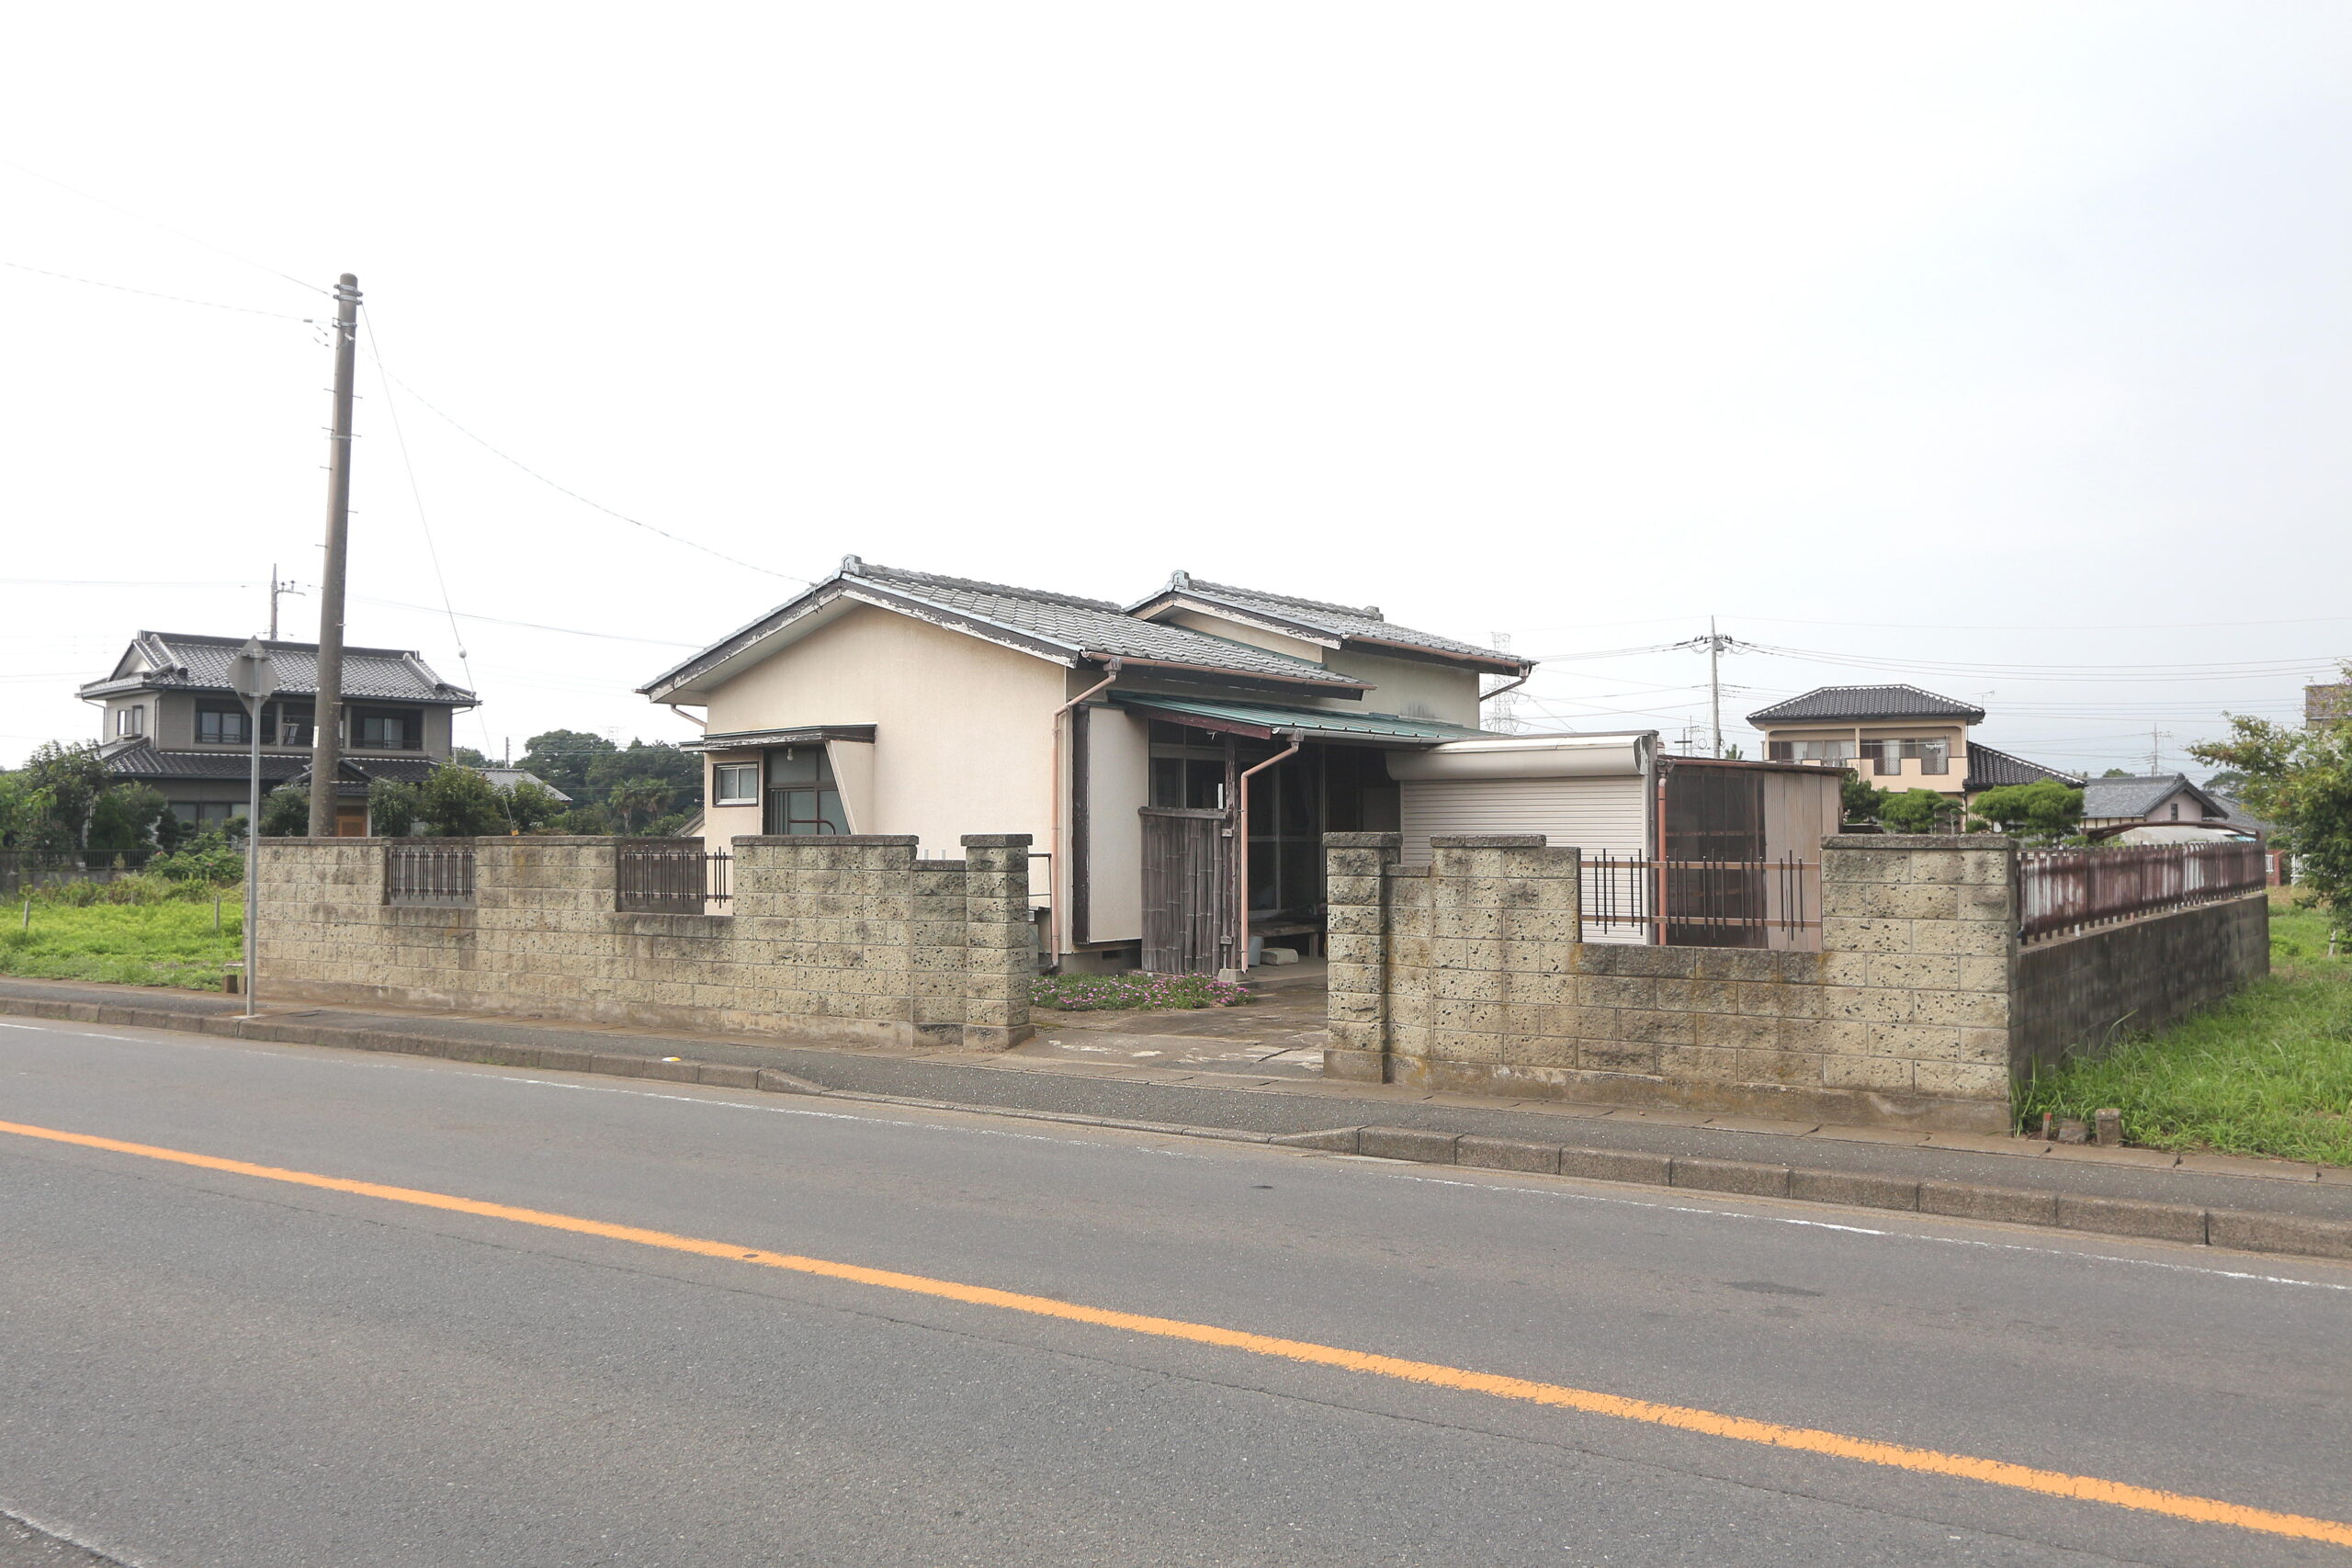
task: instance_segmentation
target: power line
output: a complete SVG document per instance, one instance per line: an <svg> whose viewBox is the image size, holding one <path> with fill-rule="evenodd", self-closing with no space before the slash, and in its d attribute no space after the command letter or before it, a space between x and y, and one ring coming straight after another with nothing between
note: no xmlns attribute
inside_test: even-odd
<svg viewBox="0 0 2352 1568"><path fill-rule="evenodd" d="M496 457L553 490L582 504L631 525L743 568L804 586L813 586L811 581L784 573L729 555L705 544L638 519L570 489L494 446L446 412L400 378L384 370L384 377L447 423Z"/></svg>
<svg viewBox="0 0 2352 1568"><path fill-rule="evenodd" d="M0 159L0 164L140 221L315 293L332 298L334 292L186 231L99 197L11 160Z"/></svg>
<svg viewBox="0 0 2352 1568"><path fill-rule="evenodd" d="M0 258L0 265L48 277L164 300L310 324L315 319L292 317L284 313L164 293L75 275L67 274Z"/></svg>

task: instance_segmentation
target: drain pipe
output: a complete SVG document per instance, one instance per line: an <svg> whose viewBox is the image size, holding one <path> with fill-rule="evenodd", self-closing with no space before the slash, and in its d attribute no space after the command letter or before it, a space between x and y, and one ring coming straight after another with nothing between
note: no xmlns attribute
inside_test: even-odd
<svg viewBox="0 0 2352 1568"><path fill-rule="evenodd" d="M1478 703L1482 705L1490 699L1517 690L1532 678L1537 667L1530 666L1525 673L1516 679L1479 694Z"/></svg>
<svg viewBox="0 0 2352 1568"><path fill-rule="evenodd" d="M1289 732L1288 749L1241 773L1236 784L1237 811L1236 882L1238 902L1237 968L1232 974L1236 981L1246 981L1250 966L1249 781L1254 774L1271 768L1297 753L1303 746L1303 736L1297 731Z"/></svg>
<svg viewBox="0 0 2352 1568"><path fill-rule="evenodd" d="M1062 801L1066 763L1068 716L1072 711L1115 682L1125 664L1121 657L1081 653L1080 658L1106 658L1104 679L1061 705L1054 713L1053 769L1050 790L1048 947L1046 957L1050 965L1058 969L1064 929L1064 903L1059 885L1066 874L1074 874L1075 870L1064 854Z"/></svg>

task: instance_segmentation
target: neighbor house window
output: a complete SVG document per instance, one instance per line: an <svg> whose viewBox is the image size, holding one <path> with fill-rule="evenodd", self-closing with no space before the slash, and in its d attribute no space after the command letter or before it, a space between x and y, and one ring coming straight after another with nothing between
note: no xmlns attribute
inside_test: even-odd
<svg viewBox="0 0 2352 1568"><path fill-rule="evenodd" d="M756 763L726 763L714 765L712 805L720 806L758 804L760 766Z"/></svg>
<svg viewBox="0 0 2352 1568"><path fill-rule="evenodd" d="M221 829L232 818L243 818L245 809L242 804L213 802L175 802L169 807L173 816L183 827L204 830Z"/></svg>
<svg viewBox="0 0 2352 1568"><path fill-rule="evenodd" d="M412 711L356 709L353 711L350 720L352 744L355 749L379 750L419 750L422 744L420 716Z"/></svg>
<svg viewBox="0 0 2352 1568"><path fill-rule="evenodd" d="M1849 763L1857 760L1857 744L1852 739L1826 739L1768 740L1768 760Z"/></svg>
<svg viewBox="0 0 2352 1568"><path fill-rule="evenodd" d="M295 706L290 705L272 704L265 711L264 743L280 746L310 746L314 743L312 708L309 705Z"/></svg>
<svg viewBox="0 0 2352 1568"><path fill-rule="evenodd" d="M115 734L119 738L141 736L145 731L145 709L143 705L135 705L117 710Z"/></svg>
<svg viewBox="0 0 2352 1568"><path fill-rule="evenodd" d="M762 832L775 836L847 833L846 817L822 744L787 748L769 752L765 761L766 784Z"/></svg>
<svg viewBox="0 0 2352 1568"><path fill-rule="evenodd" d="M200 743L223 744L249 744L251 738L250 716L243 706L204 702L198 706L196 739Z"/></svg>

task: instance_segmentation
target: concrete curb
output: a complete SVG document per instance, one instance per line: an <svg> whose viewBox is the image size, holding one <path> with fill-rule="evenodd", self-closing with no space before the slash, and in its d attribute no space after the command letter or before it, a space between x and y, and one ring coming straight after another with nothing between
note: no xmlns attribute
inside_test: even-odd
<svg viewBox="0 0 2352 1568"><path fill-rule="evenodd" d="M0 996L0 1014L422 1056L542 1071L574 1072L1239 1143L1484 1169L1551 1175L1742 1196L1784 1197L1813 1202L2023 1224L2072 1232L2191 1243L2244 1251L2352 1259L2352 1222L1949 1181L1925 1180L1728 1159L1686 1157L1406 1128L1365 1126L1283 1134L936 1100L831 1089L774 1067L558 1048L476 1043L390 1030L343 1028L266 1014L255 1018Z"/></svg>
<svg viewBox="0 0 2352 1568"><path fill-rule="evenodd" d="M1787 1197L1808 1201L2036 1225L2045 1228L2328 1258L2352 1258L2352 1223L1963 1182L1923 1180L1726 1159L1680 1157L1410 1129L1369 1126L1273 1137L1272 1145L1390 1159L1626 1182L1741 1196Z"/></svg>

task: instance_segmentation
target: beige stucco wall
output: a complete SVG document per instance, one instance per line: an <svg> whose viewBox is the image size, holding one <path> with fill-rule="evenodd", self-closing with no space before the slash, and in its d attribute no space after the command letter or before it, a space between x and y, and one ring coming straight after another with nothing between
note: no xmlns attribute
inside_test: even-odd
<svg viewBox="0 0 2352 1568"><path fill-rule="evenodd" d="M965 833L999 829L1030 833L1043 852L1049 839L1052 715L1064 698L1069 671L1057 664L888 611L860 605L783 649L711 692L707 726L712 733L821 725L875 724L873 822L856 824L860 832L915 835L929 852L943 852ZM729 836L714 814L709 837Z"/></svg>
<svg viewBox="0 0 2352 1568"><path fill-rule="evenodd" d="M1481 678L1476 671L1446 665L1384 657L1355 649L1332 650L1324 662L1334 671L1374 683L1359 704L1335 699L1319 700L1312 705L1422 717L1474 728L1478 724L1478 693Z"/></svg>
<svg viewBox="0 0 2352 1568"><path fill-rule="evenodd" d="M1274 651L1314 663L1322 663L1328 651L1319 645L1227 618L1196 611L1180 609L1156 618L1159 622L1182 626L1213 636Z"/></svg>
<svg viewBox="0 0 2352 1568"><path fill-rule="evenodd" d="M1861 777L1874 786L1897 792L1919 787L1951 795L1961 795L1967 771L1967 728L1949 723L1894 723L1783 726L1764 728L1768 748L1770 741L1883 739L1947 739L1951 749L1947 773L1940 774L1924 773L1918 759L1902 759L1898 773L1879 773L1868 761L1860 765Z"/></svg>
<svg viewBox="0 0 2352 1568"><path fill-rule="evenodd" d="M1089 856L1091 897L1088 939L1092 942L1137 941L1142 935L1142 821L1138 810L1148 802L1148 724L1144 718L1110 707L1097 707L1089 713L1090 799Z"/></svg>

